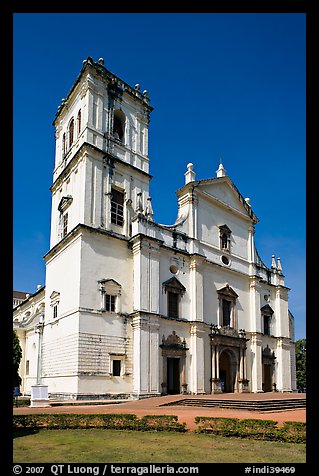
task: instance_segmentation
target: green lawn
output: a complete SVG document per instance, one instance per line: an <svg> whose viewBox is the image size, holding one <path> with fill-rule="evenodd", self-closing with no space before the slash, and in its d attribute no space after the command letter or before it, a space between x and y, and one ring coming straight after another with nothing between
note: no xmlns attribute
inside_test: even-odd
<svg viewBox="0 0 319 476"><path fill-rule="evenodd" d="M151 431L143 432L116 430L90 429L78 429L74 430L41 430L33 434L15 437L13 445L14 450L13 459L15 463L111 463L213 463L218 462L235 463L306 463L306 451L305 444L300 444L227 438L189 432L185 433L167 432L155 432Z"/></svg>

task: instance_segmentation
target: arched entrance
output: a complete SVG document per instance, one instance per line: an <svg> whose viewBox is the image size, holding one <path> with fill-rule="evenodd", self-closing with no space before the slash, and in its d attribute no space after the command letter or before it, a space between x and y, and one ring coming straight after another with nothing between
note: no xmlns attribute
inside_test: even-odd
<svg viewBox="0 0 319 476"><path fill-rule="evenodd" d="M220 354L219 361L219 375L221 383L221 390L225 393L233 393L234 389L236 373L236 367L234 368L232 355L226 350Z"/></svg>

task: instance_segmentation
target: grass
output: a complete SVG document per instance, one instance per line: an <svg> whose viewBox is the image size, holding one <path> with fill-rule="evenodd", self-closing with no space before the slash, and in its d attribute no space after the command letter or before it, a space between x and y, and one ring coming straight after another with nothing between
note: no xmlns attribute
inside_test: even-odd
<svg viewBox="0 0 319 476"><path fill-rule="evenodd" d="M193 432L182 433L158 432L149 431L143 432L116 430L90 429L76 430L42 430L29 434L18 433L14 439L13 450L13 459L15 463L106 463L110 462L117 463L214 463L218 462L227 463L306 463L306 451L305 444L300 444L249 440L200 434Z"/></svg>

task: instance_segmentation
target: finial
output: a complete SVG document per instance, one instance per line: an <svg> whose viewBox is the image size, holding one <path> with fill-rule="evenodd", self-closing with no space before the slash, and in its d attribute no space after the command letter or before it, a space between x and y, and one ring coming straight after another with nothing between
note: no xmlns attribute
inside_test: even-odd
<svg viewBox="0 0 319 476"><path fill-rule="evenodd" d="M226 176L226 170L223 165L222 163L222 159L220 157L220 162L218 170L216 171L217 175L217 177L222 177Z"/></svg>
<svg viewBox="0 0 319 476"><path fill-rule="evenodd" d="M277 269L277 267L275 259L275 255L272 255L271 268L276 269Z"/></svg>
<svg viewBox="0 0 319 476"><path fill-rule="evenodd" d="M146 207L145 214L148 219L153 221L153 218L152 218L154 214L151 202L151 197L148 197L147 199L147 203Z"/></svg>
<svg viewBox="0 0 319 476"><path fill-rule="evenodd" d="M277 259L277 267L278 271L282 272L280 271L282 271L282 267L281 262L279 256Z"/></svg>
<svg viewBox="0 0 319 476"><path fill-rule="evenodd" d="M98 63L102 65L104 65L104 58L99 58Z"/></svg>
<svg viewBox="0 0 319 476"><path fill-rule="evenodd" d="M137 83L135 86L135 90L139 91L140 89L140 84Z"/></svg>
<svg viewBox="0 0 319 476"><path fill-rule="evenodd" d="M188 163L187 166L187 172L183 175L185 175L185 184L186 184L195 180L196 173L193 170L194 165L192 163Z"/></svg>
<svg viewBox="0 0 319 476"><path fill-rule="evenodd" d="M142 195L142 192L138 192L140 193L137 193L137 205L136 212L139 213L143 213Z"/></svg>

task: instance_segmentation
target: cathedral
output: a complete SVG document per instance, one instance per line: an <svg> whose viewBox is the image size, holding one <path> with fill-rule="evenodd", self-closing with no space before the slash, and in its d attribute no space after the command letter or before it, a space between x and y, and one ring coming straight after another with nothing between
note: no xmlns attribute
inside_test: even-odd
<svg viewBox="0 0 319 476"><path fill-rule="evenodd" d="M155 222L149 190L150 180L148 149L148 131L152 107L146 90L142 92L138 84L132 87L107 69L102 58L96 61L88 57L69 92L57 110L54 120L56 146L53 179L50 189L52 196L50 248L44 257L46 268L46 283L13 308L13 325L20 339L23 355L20 366L21 392L29 396L34 385L45 385L51 399L76 399L141 398L171 394L206 394L256 392L291 392L296 390L296 382L293 317L288 308L288 289L285 285L280 259L272 256L270 269L262 262L254 243L255 226L259 220L253 211L249 199L243 197L220 162L215 177L197 181L193 163L185 164L183 186L177 190L177 211L175 224L165 225Z"/></svg>

